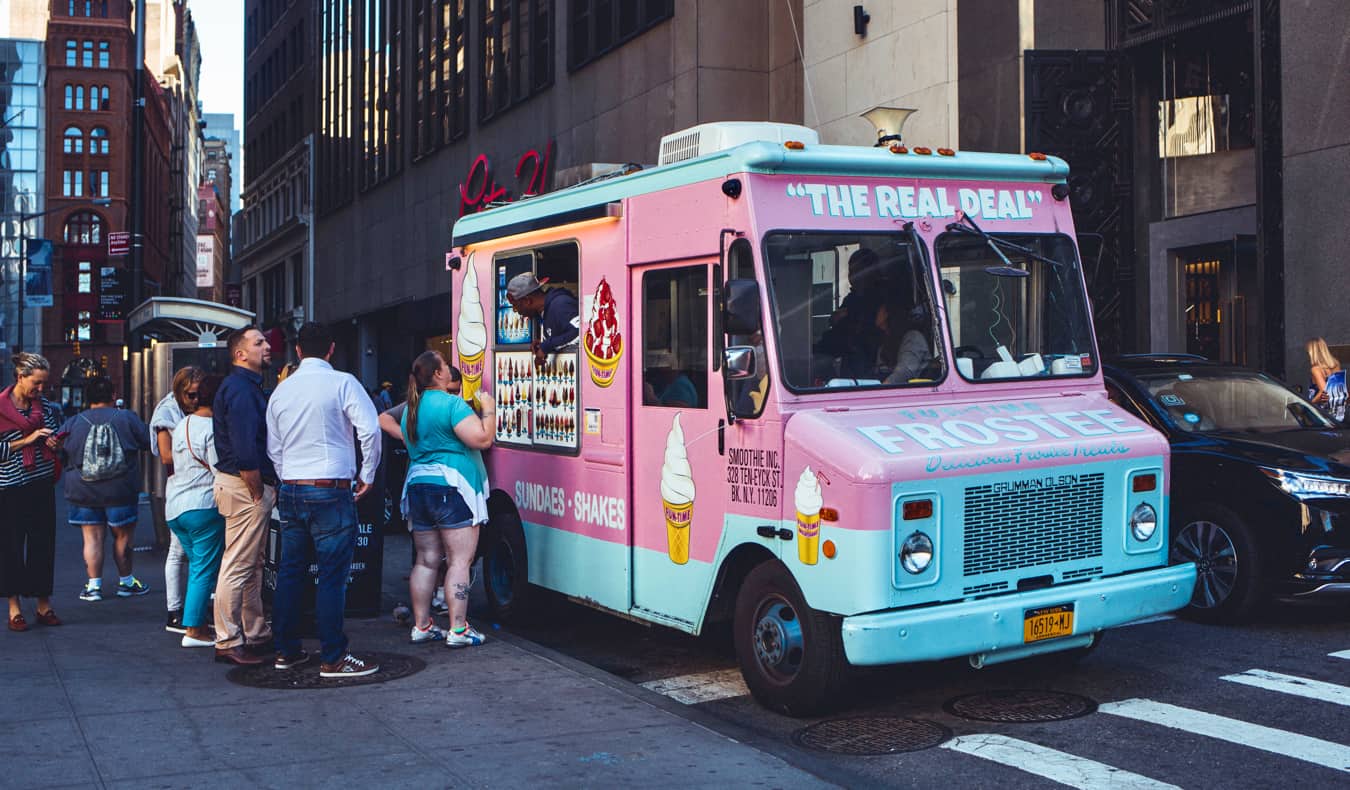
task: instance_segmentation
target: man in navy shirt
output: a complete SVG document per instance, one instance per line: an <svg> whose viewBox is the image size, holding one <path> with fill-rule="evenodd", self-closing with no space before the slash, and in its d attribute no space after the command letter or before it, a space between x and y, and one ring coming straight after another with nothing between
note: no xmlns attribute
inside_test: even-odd
<svg viewBox="0 0 1350 790"><path fill-rule="evenodd" d="M214 492L217 507L226 523L225 545L215 594L216 660L243 665L261 664L273 637L264 615L261 597L263 553L268 521L276 501L276 473L267 451L266 420L266 397L262 390L262 372L271 359L270 347L263 333L253 326L231 334L227 347L234 366L217 391L214 404L214 439L218 458Z"/></svg>
<svg viewBox="0 0 1350 790"><path fill-rule="evenodd" d="M579 335L578 302L567 289L556 287L544 292L541 281L532 273L526 272L513 277L507 286L508 301L517 313L527 318L537 320L541 327L540 338L533 343L536 365L544 365L547 356L575 343Z"/></svg>

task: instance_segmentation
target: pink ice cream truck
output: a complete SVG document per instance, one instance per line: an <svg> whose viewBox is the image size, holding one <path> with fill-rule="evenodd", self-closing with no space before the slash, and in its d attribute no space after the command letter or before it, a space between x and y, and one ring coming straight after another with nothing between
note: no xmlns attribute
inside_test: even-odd
<svg viewBox="0 0 1350 790"><path fill-rule="evenodd" d="M1106 398L1065 186L1069 168L1054 157L821 145L809 128L769 124L710 124L663 138L659 165L464 216L453 226L455 346L468 397L479 388L496 394L497 443L488 453L491 522L483 535L486 595L500 618L519 616L543 587L599 609L697 634L711 622L730 620L744 681L762 704L794 715L811 714L837 704L851 667L966 657L977 666L1053 653L1085 655L1107 628L1181 608L1192 595L1195 567L1167 565L1168 451L1165 440ZM505 285L523 271L573 293L579 305L579 337L537 365L530 346L539 331L508 304Z"/></svg>

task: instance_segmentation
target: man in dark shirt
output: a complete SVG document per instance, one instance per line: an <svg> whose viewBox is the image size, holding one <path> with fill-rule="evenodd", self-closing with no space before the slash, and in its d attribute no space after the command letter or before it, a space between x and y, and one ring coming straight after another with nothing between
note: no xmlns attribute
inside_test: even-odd
<svg viewBox="0 0 1350 790"><path fill-rule="evenodd" d="M579 335L579 314L577 299L565 288L555 287L547 291L543 291L543 284L533 273L525 272L512 278L507 287L507 297L514 310L522 316L538 321L541 330L539 339L534 341L533 348L536 364L543 365L548 355L559 351L576 342Z"/></svg>
<svg viewBox="0 0 1350 790"><path fill-rule="evenodd" d="M214 404L214 439L218 458L215 491L216 506L226 522L225 545L215 594L216 660L243 665L260 664L271 645L272 635L264 615L261 597L263 551L269 518L276 501L276 472L266 450L266 398L262 390L262 372L271 359L271 349L263 333L253 326L231 334L227 347L234 366L217 391Z"/></svg>

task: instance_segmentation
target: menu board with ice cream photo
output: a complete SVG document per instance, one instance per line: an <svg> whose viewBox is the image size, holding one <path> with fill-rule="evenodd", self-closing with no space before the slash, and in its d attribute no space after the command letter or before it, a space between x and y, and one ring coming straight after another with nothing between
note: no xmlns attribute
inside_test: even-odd
<svg viewBox="0 0 1350 790"><path fill-rule="evenodd" d="M533 271L534 259L530 253L497 259L495 263L496 269L495 332L497 345L527 344L531 342L531 320L515 311L506 296L507 286L511 278L521 273Z"/></svg>
<svg viewBox="0 0 1350 790"><path fill-rule="evenodd" d="M531 421L533 397L533 354L529 352L496 352L495 357L495 375L494 380L498 414L496 440L504 443L531 444Z"/></svg>

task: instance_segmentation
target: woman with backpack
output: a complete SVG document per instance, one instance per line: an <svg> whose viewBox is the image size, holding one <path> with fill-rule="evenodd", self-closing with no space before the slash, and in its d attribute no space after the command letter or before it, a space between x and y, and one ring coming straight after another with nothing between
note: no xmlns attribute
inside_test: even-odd
<svg viewBox="0 0 1350 790"><path fill-rule="evenodd" d="M149 587L132 574L132 538L137 521L140 486L139 452L150 450L149 429L134 411L114 408L113 385L107 377L99 376L90 380L85 389L90 409L66 421L59 432L66 435L64 445L66 468L63 478L64 493L69 506L69 524L82 528L88 580L78 597L86 601L101 601L105 531L110 528L114 537L114 558L119 574L118 597L140 596L149 592Z"/></svg>
<svg viewBox="0 0 1350 790"><path fill-rule="evenodd" d="M9 598L8 628L12 631L27 631L29 626L20 609L20 596L37 598L36 623L55 627L63 624L49 605L53 584L55 544L55 505L54 482L59 469L60 438L57 431L60 421L60 407L41 396L49 375L49 362L38 354L20 353L14 356L15 384L0 392L0 595Z"/></svg>
<svg viewBox="0 0 1350 790"><path fill-rule="evenodd" d="M171 455L175 471L168 481L166 489L165 518L188 558L188 577L181 622L185 630L180 644L186 648L215 647L215 637L210 625L215 615L209 598L216 586L224 546L225 522L215 506L214 492L216 453L214 440L213 407L216 393L223 380L222 375L207 375L193 388L196 392L195 407L176 425L171 434Z"/></svg>

